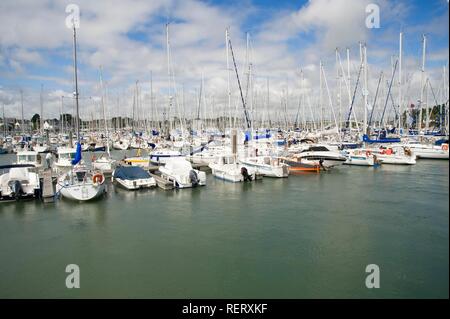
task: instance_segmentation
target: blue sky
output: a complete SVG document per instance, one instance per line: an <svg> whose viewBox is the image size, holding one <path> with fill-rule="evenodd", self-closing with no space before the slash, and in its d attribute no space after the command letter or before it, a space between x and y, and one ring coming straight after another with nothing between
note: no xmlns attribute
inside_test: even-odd
<svg viewBox="0 0 450 319"><path fill-rule="evenodd" d="M170 22L171 59L177 91L183 86L192 100L203 74L207 95L219 105L226 104L226 62L224 36L226 27L230 27L231 37L241 73L245 66L245 48L246 32L250 33L251 47L250 58L254 68L254 92L264 92L267 78L271 81L271 94L279 100L287 86L293 100L299 92L298 77L300 68L305 70L307 88L313 96L318 84L317 64L322 60L330 77L334 76L335 47L339 47L345 60L345 48L351 48L352 73L358 68L359 54L358 41L367 43L372 87L380 70L389 70L392 55L398 54L398 34L401 29L404 33L404 66L409 86L417 85L421 51L421 37L424 32L427 36L427 74L438 86L443 67L448 64L448 2L444 0L419 1L399 0L368 1L364 0L256 1L247 0L241 1L153 0L93 1L72 1L79 5L82 15L79 33L80 93L86 97L99 95L99 68L101 64L110 97L115 96L128 103L132 95L134 81L139 80L142 86L144 104L148 102L150 72L152 72L155 95L161 95L158 103L163 104L168 88L165 42L165 23ZM58 114L59 96L72 93L71 32L64 26L66 1L47 0L33 1L2 0L0 7L0 103L4 103L12 115L17 113L20 88L24 91L29 117L39 109L39 89L44 84L45 103L49 114ZM380 10L381 28L368 30L364 24L367 3L379 4ZM237 95L236 85L233 81L233 95ZM91 105L84 105L86 111Z"/></svg>

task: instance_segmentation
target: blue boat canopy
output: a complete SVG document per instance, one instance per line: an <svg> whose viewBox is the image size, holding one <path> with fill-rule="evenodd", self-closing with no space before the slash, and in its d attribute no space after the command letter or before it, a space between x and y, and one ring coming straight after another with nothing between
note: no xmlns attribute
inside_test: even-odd
<svg viewBox="0 0 450 319"><path fill-rule="evenodd" d="M115 169L113 177L125 180L130 180L145 179L150 178L150 174L142 168L137 166L120 166Z"/></svg>
<svg viewBox="0 0 450 319"><path fill-rule="evenodd" d="M373 140L369 138L365 133L363 136L363 141L367 143L397 143L401 142L400 138L382 138Z"/></svg>

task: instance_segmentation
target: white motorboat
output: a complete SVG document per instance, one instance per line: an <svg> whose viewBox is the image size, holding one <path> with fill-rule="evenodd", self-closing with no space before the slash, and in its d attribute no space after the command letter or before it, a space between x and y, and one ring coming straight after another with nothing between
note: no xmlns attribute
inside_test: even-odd
<svg viewBox="0 0 450 319"><path fill-rule="evenodd" d="M119 185L128 190L137 190L137 189L154 187L157 185L155 180L149 173L149 172L140 167L132 166L118 166L114 171L111 179L113 183Z"/></svg>
<svg viewBox="0 0 450 319"><path fill-rule="evenodd" d="M407 144L401 145L409 148L414 152L418 159L444 159L449 160L449 145L445 143L441 144L440 146L436 145L426 144L422 144L418 142L412 143L412 142Z"/></svg>
<svg viewBox="0 0 450 319"><path fill-rule="evenodd" d="M394 146L387 148L383 148L368 150L373 152L381 162L382 164L403 165L412 165L416 164L416 155L408 147L400 146Z"/></svg>
<svg viewBox="0 0 450 319"><path fill-rule="evenodd" d="M161 177L173 183L176 188L187 188L206 185L206 173L193 168L190 162L183 158L178 158L174 159L171 159L166 162L165 166L160 167L159 170L161 174Z"/></svg>
<svg viewBox="0 0 450 319"><path fill-rule="evenodd" d="M72 200L83 201L88 201L99 197L106 193L105 177L100 171L93 172L81 166L82 167L76 167L67 172L64 173L58 177L56 187L56 192L61 194L65 198Z"/></svg>
<svg viewBox="0 0 450 319"><path fill-rule="evenodd" d="M218 178L227 181L234 182L238 182L251 181L256 180L257 176L256 169L251 167L247 167L237 160L236 156L232 155L226 156L221 156L217 158L214 162L209 164L213 175Z"/></svg>
<svg viewBox="0 0 450 319"><path fill-rule="evenodd" d="M231 156L231 151L229 148L219 147L210 147L204 149L200 152L199 152L192 154L189 158L192 163L200 165L208 165L213 162L219 157L222 155L226 154L230 154Z"/></svg>
<svg viewBox="0 0 450 319"><path fill-rule="evenodd" d="M346 157L337 151L330 150L330 148L326 146L322 145L311 145L302 150L301 152L295 155L304 163L309 163L322 166L320 167L331 168L335 166L341 165L345 163L347 159Z"/></svg>
<svg viewBox="0 0 450 319"><path fill-rule="evenodd" d="M185 159L185 155L183 155L180 151L176 150L165 149L161 150L156 150L151 152L150 155L149 159L152 164L157 165L164 165L171 160L175 158L180 159Z"/></svg>
<svg viewBox="0 0 450 319"><path fill-rule="evenodd" d="M5 172L0 175L0 200L18 200L28 198L35 198L39 196L40 192L40 182L39 177L33 165L25 164L18 164L14 165L0 166L0 170Z"/></svg>
<svg viewBox="0 0 450 319"><path fill-rule="evenodd" d="M280 158L273 158L269 156L261 156L259 157L250 157L241 160L241 164L248 169L255 169L258 174L269 177L274 177L279 178L288 177L289 173L289 166L278 159Z"/></svg>
<svg viewBox="0 0 450 319"><path fill-rule="evenodd" d="M381 162L372 152L368 150L354 149L347 149L349 150L344 150L343 153L347 158L347 159L344 164L348 165L365 166L373 166L381 164Z"/></svg>

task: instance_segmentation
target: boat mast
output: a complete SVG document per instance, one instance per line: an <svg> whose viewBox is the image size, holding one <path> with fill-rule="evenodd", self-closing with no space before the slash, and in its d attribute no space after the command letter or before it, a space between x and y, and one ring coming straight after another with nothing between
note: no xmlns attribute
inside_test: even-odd
<svg viewBox="0 0 450 319"><path fill-rule="evenodd" d="M227 86L228 104L228 108L230 113L229 116L229 124L230 130L232 127L232 116L231 99L230 76L229 54L229 29L227 28L225 33L226 45L226 54L227 74Z"/></svg>
<svg viewBox="0 0 450 319"><path fill-rule="evenodd" d="M154 120L155 120L154 116L153 103L153 78L152 71L150 71L150 107L151 111L150 112L151 118L150 123L153 130L154 126Z"/></svg>
<svg viewBox="0 0 450 319"><path fill-rule="evenodd" d="M171 112L172 101L171 90L171 84L170 63L170 49L169 30L169 23L167 23L166 26L166 44L167 64L168 85L168 107L169 127L169 136L172 130L172 119L170 114Z"/></svg>
<svg viewBox="0 0 450 319"><path fill-rule="evenodd" d="M422 111L423 113L422 107L424 95L424 84L425 66L425 62L426 56L425 58L426 52L426 36L427 35L423 34L423 38L422 57L421 80L420 94L419 113L419 117L417 121L417 126L418 134L420 134L420 132L422 124Z"/></svg>
<svg viewBox="0 0 450 319"><path fill-rule="evenodd" d="M319 91L319 99L320 117L320 130L323 132L324 127L323 116L322 96L322 85L323 87L322 81L323 83L322 74L322 61L320 61L319 66L319 80L320 84Z"/></svg>
<svg viewBox="0 0 450 319"><path fill-rule="evenodd" d="M22 137L25 133L24 128L24 112L23 95L23 91L21 88L20 92L21 98L21 127Z"/></svg>
<svg viewBox="0 0 450 319"><path fill-rule="evenodd" d="M402 115L403 109L402 104L403 106L402 95L402 60L403 32L400 32L399 39L399 69L398 84L399 90L398 95L399 93L398 101L399 117L398 122L398 124L399 134L402 127Z"/></svg>
<svg viewBox="0 0 450 319"><path fill-rule="evenodd" d="M449 132L449 90L449 86L447 82L448 81L447 72L447 68L445 65L444 68L444 78L445 102L444 107L445 117L444 119L445 123L445 127L446 129L445 134L448 134ZM447 65L448 67L448 62L447 61ZM446 104L447 107L445 107Z"/></svg>
<svg viewBox="0 0 450 319"><path fill-rule="evenodd" d="M109 139L109 135L107 121L105 100L106 98L104 91L103 79L102 72L102 68L100 65L100 77L101 95L101 99L103 115L104 125L105 132L106 138L106 149L108 156L110 156Z"/></svg>
<svg viewBox="0 0 450 319"><path fill-rule="evenodd" d="M61 96L61 100L60 117L60 134L63 134L63 123L64 119L63 110L63 96Z"/></svg>
<svg viewBox="0 0 450 319"><path fill-rule="evenodd" d="M364 62L363 60L364 66L364 113L363 130L363 134L367 134L367 117L368 97L368 78L367 59L367 47L365 43L364 46L364 52L363 50L364 56Z"/></svg>
<svg viewBox="0 0 450 319"><path fill-rule="evenodd" d="M5 105L3 102L2 106L3 116L3 124L4 134L4 138L6 138L7 132L5 113Z"/></svg>
<svg viewBox="0 0 450 319"><path fill-rule="evenodd" d="M75 90L74 94L75 96L76 116L76 126L77 140L79 144L80 142L80 127L79 108L79 99L78 86L77 65L77 53L76 49L77 45L76 38L76 30L75 21L73 21L73 55L74 77Z"/></svg>
<svg viewBox="0 0 450 319"><path fill-rule="evenodd" d="M44 133L43 125L44 121L43 116L43 84L41 84L40 101L40 129L41 137L43 137Z"/></svg>

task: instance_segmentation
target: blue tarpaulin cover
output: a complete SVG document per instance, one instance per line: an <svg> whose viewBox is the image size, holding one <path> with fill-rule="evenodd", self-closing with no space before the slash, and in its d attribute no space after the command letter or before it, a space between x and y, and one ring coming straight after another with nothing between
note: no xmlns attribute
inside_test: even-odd
<svg viewBox="0 0 450 319"><path fill-rule="evenodd" d="M82 159L82 155L81 144L79 143L77 143L75 158L72 160L71 164L74 165L78 164L81 160Z"/></svg>
<svg viewBox="0 0 450 319"><path fill-rule="evenodd" d="M116 169L113 177L125 180L130 180L145 179L150 178L150 174L142 168L141 167L133 166L121 166L117 168Z"/></svg>

